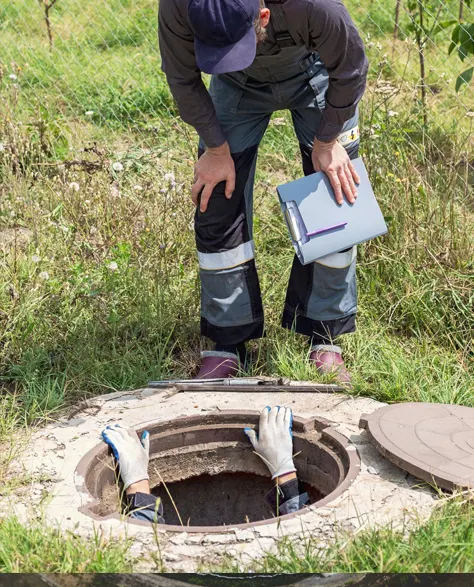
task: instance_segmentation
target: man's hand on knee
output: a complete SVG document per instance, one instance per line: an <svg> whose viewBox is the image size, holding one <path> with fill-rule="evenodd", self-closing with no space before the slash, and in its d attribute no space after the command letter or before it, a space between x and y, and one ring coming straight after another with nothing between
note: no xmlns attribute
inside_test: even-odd
<svg viewBox="0 0 474 587"><path fill-rule="evenodd" d="M120 475L122 479L127 494L136 492L149 493L149 479L148 470L150 441L148 431L144 431L140 440L135 430L122 428L118 423L103 430L102 435L105 442L110 446L119 466Z"/></svg>
<svg viewBox="0 0 474 587"><path fill-rule="evenodd" d="M208 148L204 154L200 157L195 166L194 183L192 190L192 199L195 206L199 203L201 212L206 212L209 200L216 185L221 182L226 181L225 194L226 198L230 199L235 188L235 166L230 151L229 145L225 142L222 146L215 148Z"/></svg>
<svg viewBox="0 0 474 587"><path fill-rule="evenodd" d="M278 483L283 478L288 481L290 473L292 478L296 469L293 460L292 413L290 408L277 406L273 408L267 407L261 412L259 424L258 435L255 429L246 428L245 432L253 446L257 455L263 460L269 469L273 479L278 479Z"/></svg>
<svg viewBox="0 0 474 587"><path fill-rule="evenodd" d="M325 172L329 179L334 192L337 203L342 204L344 194L349 203L354 203L357 196L357 189L356 184L360 183L360 179L344 147L336 140L330 143L327 143L315 140L312 153L312 160L315 171L321 171Z"/></svg>

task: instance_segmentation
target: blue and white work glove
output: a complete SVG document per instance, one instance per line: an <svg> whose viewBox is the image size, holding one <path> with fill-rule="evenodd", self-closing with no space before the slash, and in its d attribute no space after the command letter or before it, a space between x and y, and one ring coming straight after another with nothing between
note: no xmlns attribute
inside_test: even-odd
<svg viewBox="0 0 474 587"><path fill-rule="evenodd" d="M260 414L258 436L255 430L248 428L244 429L256 453L265 463L269 469L272 475L272 479L296 471L293 459L292 414L292 409L278 406L273 408L266 406Z"/></svg>
<svg viewBox="0 0 474 587"><path fill-rule="evenodd" d="M117 424L105 428L102 433L103 439L111 448L119 466L120 473L124 486L125 491L131 485L136 482L149 479L148 471L150 440L148 431L144 431L140 440L136 432L132 429L126 429Z"/></svg>

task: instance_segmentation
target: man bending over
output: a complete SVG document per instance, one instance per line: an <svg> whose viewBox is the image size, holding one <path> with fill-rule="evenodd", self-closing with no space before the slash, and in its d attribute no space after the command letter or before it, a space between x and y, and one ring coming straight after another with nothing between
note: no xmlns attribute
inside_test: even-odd
<svg viewBox="0 0 474 587"><path fill-rule="evenodd" d="M364 92L368 65L361 38L344 4L338 0L159 0L159 35L162 65L182 119L193 126L200 137L199 158L195 166L192 200L196 206L195 231L201 283L201 334L214 342L214 349L204 352L198 378L219 378L234 376L246 358L246 342L264 336L264 316L252 235L253 191L258 149L273 112L284 109L290 112L300 149L303 171L307 175L321 170L327 174L339 203L355 201L359 179L351 160L358 156L359 138L357 105ZM357 306L356 277L356 252L354 248L320 258L314 263L303 265L294 257L281 324L308 338L310 363L321 373L334 373L342 384L350 381L337 340L340 336L354 331ZM212 74L209 92L201 79L201 72Z"/></svg>

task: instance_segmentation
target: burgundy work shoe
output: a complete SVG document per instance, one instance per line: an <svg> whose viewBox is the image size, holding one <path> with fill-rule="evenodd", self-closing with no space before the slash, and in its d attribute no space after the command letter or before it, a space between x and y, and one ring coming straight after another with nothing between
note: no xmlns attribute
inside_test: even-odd
<svg viewBox="0 0 474 587"><path fill-rule="evenodd" d="M237 373L239 369L239 360L236 354L216 351L206 351L201 354L202 360L200 370L195 379L209 379L234 377Z"/></svg>
<svg viewBox="0 0 474 587"><path fill-rule="evenodd" d="M346 368L341 354L342 352L340 347L332 345L318 345L313 347L310 356L310 360L321 374L335 374L338 383L342 385L351 386L351 377L349 372Z"/></svg>

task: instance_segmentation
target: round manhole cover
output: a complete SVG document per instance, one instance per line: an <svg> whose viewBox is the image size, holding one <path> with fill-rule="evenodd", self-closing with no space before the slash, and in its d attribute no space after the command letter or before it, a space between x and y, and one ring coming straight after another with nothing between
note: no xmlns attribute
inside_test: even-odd
<svg viewBox="0 0 474 587"><path fill-rule="evenodd" d="M146 427L150 433L150 481L152 492L163 500L166 523L162 528L176 532L182 531L184 525L187 532L221 532L230 526L239 528L270 523L277 519L267 506L265 496L272 486L265 465L254 453L244 431L244 426L257 426L259 412L222 412L179 418L165 422L150 423ZM303 490L308 493L311 503L322 506L333 500L350 486L360 470L360 462L355 448L324 419L305 419L295 416L293 422L295 462ZM120 487L117 486L112 455L105 443L101 443L81 460L76 471L79 491L82 495L89 494L89 502L79 510L97 520L121 516ZM279 520L304 513L302 509L296 514L288 514ZM128 519L130 523L149 524Z"/></svg>
<svg viewBox="0 0 474 587"><path fill-rule="evenodd" d="M366 429L372 442L382 455L401 468L421 479L447 490L458 488L474 488L474 408L454 405L417 403L404 403L381 408L372 414L361 416L360 427Z"/></svg>

